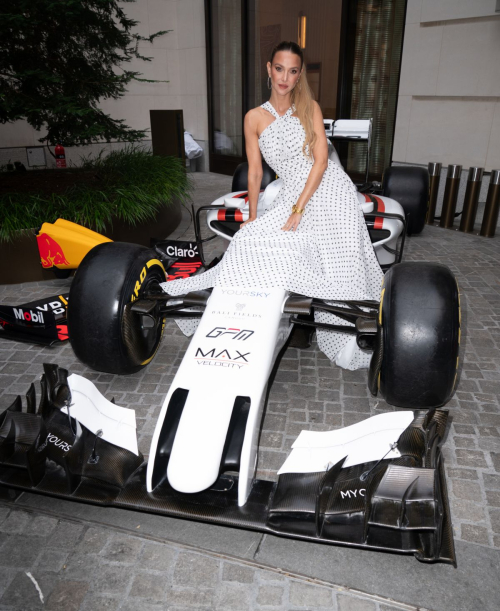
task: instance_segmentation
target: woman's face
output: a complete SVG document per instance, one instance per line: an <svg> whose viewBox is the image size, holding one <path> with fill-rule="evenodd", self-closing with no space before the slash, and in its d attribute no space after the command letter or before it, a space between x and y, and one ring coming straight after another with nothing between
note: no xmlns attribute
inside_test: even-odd
<svg viewBox="0 0 500 611"><path fill-rule="evenodd" d="M301 61L299 56L289 51L280 51L275 54L272 63L268 62L267 66L268 72L272 83L272 87L278 94L283 95L289 94L296 84L301 74Z"/></svg>

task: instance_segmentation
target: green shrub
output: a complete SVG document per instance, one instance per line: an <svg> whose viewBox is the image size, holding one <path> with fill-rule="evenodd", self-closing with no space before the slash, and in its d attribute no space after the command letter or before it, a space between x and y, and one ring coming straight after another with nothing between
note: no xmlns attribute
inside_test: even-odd
<svg viewBox="0 0 500 611"><path fill-rule="evenodd" d="M152 219L160 208L171 204L174 200L186 202L192 188L192 182L183 165L182 160L175 157L157 157L134 144L120 151L85 159L81 168L53 171L83 173L87 179L68 188L62 193L39 193L11 192L0 196L0 205L2 212L0 219L0 241L11 240L15 234L61 218L101 231L112 225L112 217L118 218L132 225ZM23 175L23 180L29 180L29 173Z"/></svg>

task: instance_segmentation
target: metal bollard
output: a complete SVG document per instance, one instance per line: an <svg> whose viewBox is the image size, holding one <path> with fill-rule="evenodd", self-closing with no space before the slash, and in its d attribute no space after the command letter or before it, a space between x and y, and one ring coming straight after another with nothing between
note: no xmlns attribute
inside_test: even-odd
<svg viewBox="0 0 500 611"><path fill-rule="evenodd" d="M469 170L466 191L464 200L461 220L459 230L465 232L472 232L474 228L482 179L483 178L484 168L472 167Z"/></svg>
<svg viewBox="0 0 500 611"><path fill-rule="evenodd" d="M480 235L486 237L494 237L498 220L500 205L500 170L492 170L490 180L483 219L481 228Z"/></svg>
<svg viewBox="0 0 500 611"><path fill-rule="evenodd" d="M428 170L430 178L429 191L429 201L426 222L428 224L433 224L435 219L435 213L438 194L440 180L441 174L442 164L438 162L430 162L428 165Z"/></svg>
<svg viewBox="0 0 500 611"><path fill-rule="evenodd" d="M462 169L462 165L448 164L447 176L440 222L440 226L446 228L450 228L453 226L459 188Z"/></svg>

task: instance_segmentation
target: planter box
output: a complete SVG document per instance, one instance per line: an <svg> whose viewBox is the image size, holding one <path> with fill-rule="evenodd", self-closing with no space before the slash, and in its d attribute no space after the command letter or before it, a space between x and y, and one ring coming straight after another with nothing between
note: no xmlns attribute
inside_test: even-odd
<svg viewBox="0 0 500 611"><path fill-rule="evenodd" d="M50 280L55 278L54 273L50 270L43 269L41 265L35 236L37 231L33 228L33 233L23 235L10 242L0 242L0 284L14 284L28 282ZM179 226L182 216L182 209L180 203L174 202L160 210L153 220L133 226L126 224L118 219L113 220L113 226L102 233L113 240L134 243L149 246L151 238L166 238Z"/></svg>

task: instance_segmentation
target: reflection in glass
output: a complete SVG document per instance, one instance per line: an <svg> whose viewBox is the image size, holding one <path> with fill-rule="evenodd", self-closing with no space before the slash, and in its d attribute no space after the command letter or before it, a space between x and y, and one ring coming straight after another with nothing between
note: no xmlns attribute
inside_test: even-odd
<svg viewBox="0 0 500 611"><path fill-rule="evenodd" d="M231 156L241 156L243 152L243 124L242 105L243 85L242 81L241 14L241 3L234 0L213 0L211 4L211 27L212 47L211 64L212 84L212 118L213 124L212 144L214 153Z"/></svg>

